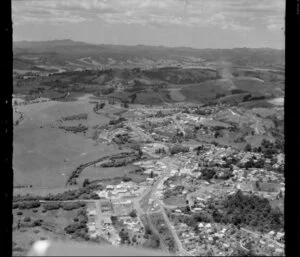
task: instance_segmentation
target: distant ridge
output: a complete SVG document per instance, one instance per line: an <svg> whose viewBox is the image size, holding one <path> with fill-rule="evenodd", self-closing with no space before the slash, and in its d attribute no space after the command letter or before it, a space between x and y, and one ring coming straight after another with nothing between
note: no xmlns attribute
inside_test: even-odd
<svg viewBox="0 0 300 257"><path fill-rule="evenodd" d="M83 42L79 42L68 39L62 40L40 41L21 41L13 43L13 52L15 61L21 59L26 55L36 55L43 56L45 60L54 65L64 65L68 62L83 63L79 60L87 57L92 58L94 63L100 63L111 64L111 62L124 64L124 62L131 61L135 62L138 60L146 65L150 65L154 62L160 62L164 60L179 62L188 58L194 63L198 63L205 60L209 62L226 62L236 66L257 66L264 67L268 66L277 67L284 64L284 50L273 49L269 48L246 48L220 49L199 49L188 47L145 46L141 44L133 46L127 45L95 44L91 44Z"/></svg>
<svg viewBox="0 0 300 257"><path fill-rule="evenodd" d="M59 39L55 40L35 41L21 40L23 41L13 41L13 47L21 47L19 48L28 47L34 45L42 45L42 44L46 46L69 45L74 45L72 46L79 45L91 46L108 47L115 47L130 48L134 47L143 48L164 49L189 50L195 51L198 50L216 51L227 50L265 50L284 51L284 49L280 49L264 47L258 48L241 47L229 48L199 48L180 46L172 47L160 45L143 45L145 44L129 45L107 44L103 44L89 43L80 41L76 41L69 39Z"/></svg>

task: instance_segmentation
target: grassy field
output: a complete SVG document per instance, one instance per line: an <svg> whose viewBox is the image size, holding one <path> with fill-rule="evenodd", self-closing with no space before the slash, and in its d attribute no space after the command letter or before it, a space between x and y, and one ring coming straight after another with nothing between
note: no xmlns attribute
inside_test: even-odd
<svg viewBox="0 0 300 257"><path fill-rule="evenodd" d="M224 82L221 80L210 80L212 81L207 81L200 83L196 84L184 85L180 91L182 95L186 98L186 101L193 102L204 103L209 100L214 99L218 93L224 93L224 94L228 93L228 91L224 85Z"/></svg>
<svg viewBox="0 0 300 257"><path fill-rule="evenodd" d="M268 88L268 84L261 80L253 77L239 77L234 80L234 82L238 89L239 89L251 92L260 92L264 91Z"/></svg>
<svg viewBox="0 0 300 257"><path fill-rule="evenodd" d="M93 181L91 182L96 183L101 183L104 187L107 185L118 185L123 180L123 176L119 176L115 175L109 178L96 179ZM127 177L132 179L130 180L136 183L144 182L149 176L148 175L133 173L128 173L127 171L126 176ZM80 183L84 180L80 179Z"/></svg>
<svg viewBox="0 0 300 257"><path fill-rule="evenodd" d="M166 205L172 205L180 207L182 207L186 206L186 202L184 198L176 196L172 196L174 195L170 196L170 197L163 200Z"/></svg>
<svg viewBox="0 0 300 257"><path fill-rule="evenodd" d="M82 184L84 180L84 179L88 178L91 182L92 180L107 179L111 179L115 177L122 177L126 174L127 174L132 170L136 168L131 165L127 165L129 166L121 167L105 168L101 167L97 167L91 166L87 168L82 172L80 176L77 180L79 184Z"/></svg>
<svg viewBox="0 0 300 257"><path fill-rule="evenodd" d="M22 256L26 255L28 251L31 247L34 242L43 238L53 240L71 240L70 236L64 232L64 227L70 224L75 216L76 216L77 210L65 211L61 209L48 211L44 213L42 211L42 207L37 208L37 212L33 212L33 209L29 210L22 210L23 215L17 215L18 209L13 210L13 228L12 241L16 243L13 248L13 256ZM30 217L31 220L42 219L44 223L50 229L46 229L42 227L33 227L23 228L17 229L17 224L18 220L22 220L26 217Z"/></svg>
<svg viewBox="0 0 300 257"><path fill-rule="evenodd" d="M174 102L181 102L185 100L187 98L180 92L181 88L182 87L170 87L172 88L168 88L170 97Z"/></svg>
<svg viewBox="0 0 300 257"><path fill-rule="evenodd" d="M14 128L13 156L14 182L15 185L31 185L36 188L47 189L61 188L64 187L68 173L81 164L100 158L101 156L108 155L116 150L113 146L107 146L106 144L96 143L89 138L93 133L92 126L105 124L110 120L102 115L95 114L93 111L93 105L84 99L74 102L49 102L34 104L23 106L19 106L18 109L25 114L26 119L18 126ZM86 135L69 133L57 128L57 120L64 116L80 114L81 113L88 113L88 119L81 122L90 128Z"/></svg>

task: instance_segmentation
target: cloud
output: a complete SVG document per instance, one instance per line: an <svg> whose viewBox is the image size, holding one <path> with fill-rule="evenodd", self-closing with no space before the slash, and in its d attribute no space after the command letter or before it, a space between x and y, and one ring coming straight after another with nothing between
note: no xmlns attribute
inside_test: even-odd
<svg viewBox="0 0 300 257"><path fill-rule="evenodd" d="M153 26L157 28L161 27L170 26L203 27L217 27L224 30L230 30L245 31L259 27L264 27L272 32L282 26L284 19L284 0L42 0L29 0L21 1L13 1L13 18L15 24L23 24L32 22L65 23L76 23L94 20L107 24L137 24Z"/></svg>

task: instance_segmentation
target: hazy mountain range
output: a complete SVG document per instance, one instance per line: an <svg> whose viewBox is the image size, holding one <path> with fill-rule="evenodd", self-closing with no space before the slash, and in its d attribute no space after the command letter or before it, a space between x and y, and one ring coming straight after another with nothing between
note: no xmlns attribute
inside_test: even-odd
<svg viewBox="0 0 300 257"><path fill-rule="evenodd" d="M13 50L15 58L23 57L30 54L48 57L54 57L58 61L62 61L66 60L71 61L79 58L90 57L105 64L109 57L117 61L125 61L129 59L140 59L155 60L160 59L177 60L184 60L184 58L201 58L207 61L224 61L232 63L234 65L248 65L252 64L257 65L284 65L284 50L273 49L269 48L244 48L222 49L198 49L186 47L175 47L153 46L138 45L134 46L116 45L109 45L101 44L97 45L73 41L68 39L66 40L40 41L27 41L13 42Z"/></svg>

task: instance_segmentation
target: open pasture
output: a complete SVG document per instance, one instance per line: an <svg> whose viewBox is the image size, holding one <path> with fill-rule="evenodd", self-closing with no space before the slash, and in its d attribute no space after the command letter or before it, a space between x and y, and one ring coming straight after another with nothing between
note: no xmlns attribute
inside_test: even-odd
<svg viewBox="0 0 300 257"><path fill-rule="evenodd" d="M13 242L17 242L13 249L13 254L14 256L18 255L23 256L27 254L33 243L41 239L41 238L51 240L71 240L70 236L65 233L64 228L71 223L76 216L77 210L66 211L61 209L48 211L44 213L42 211L42 207L38 207L36 212L33 212L33 209L26 210L21 210L22 215L17 215L18 209L13 210L13 231L12 238ZM42 219L44 224L40 227L30 227L22 228L18 230L17 227L18 220L22 220L26 217L30 217L31 221L35 220Z"/></svg>
<svg viewBox="0 0 300 257"><path fill-rule="evenodd" d="M184 85L180 91L186 98L186 101L193 102L201 103L215 98L217 94L227 94L228 90L225 85L223 80L211 80L200 83L194 84Z"/></svg>
<svg viewBox="0 0 300 257"><path fill-rule="evenodd" d="M13 144L14 148L13 155L14 181L14 185L31 185L38 188L59 188L64 187L68 174L79 165L100 158L101 156L108 155L115 151L114 147L99 143L96 143L88 137L92 134L92 126L106 124L109 120L107 117L93 113L93 105L89 104L88 101L81 100L76 102L50 102L40 103L23 106L19 106L19 110L25 114L26 119L18 126L14 127L14 140ZM85 122L89 128L89 132L85 135L69 133L57 128L57 120L64 116L79 114L81 113L88 113L88 118Z"/></svg>

